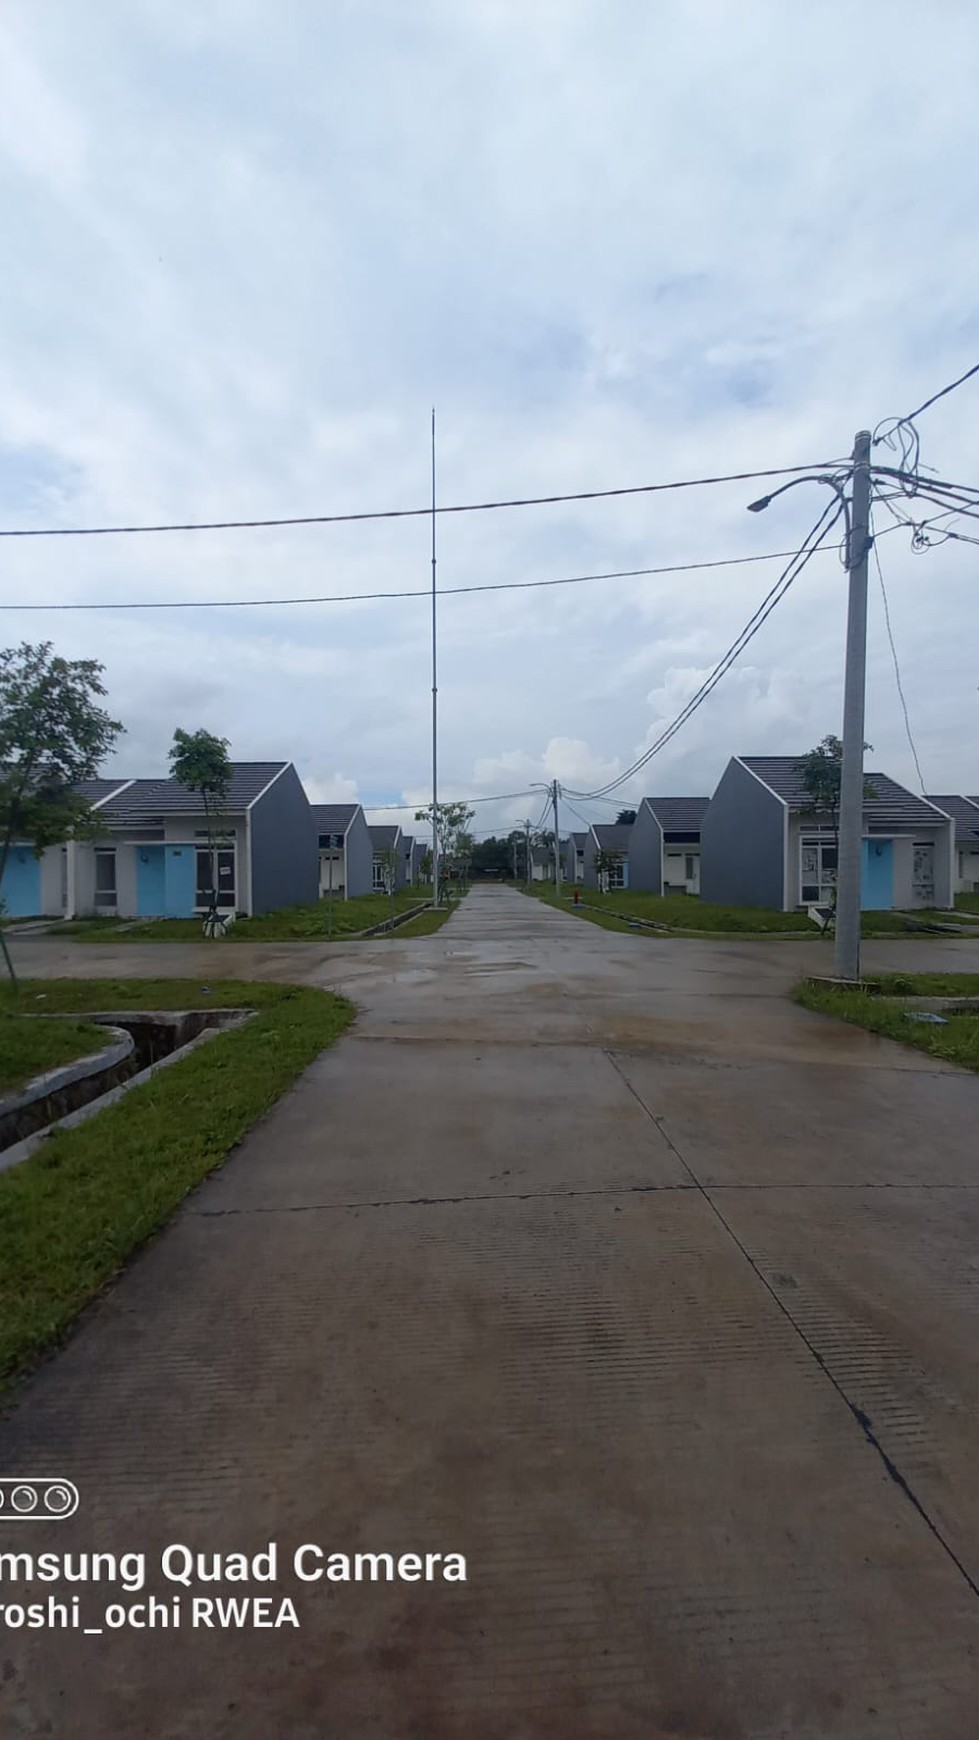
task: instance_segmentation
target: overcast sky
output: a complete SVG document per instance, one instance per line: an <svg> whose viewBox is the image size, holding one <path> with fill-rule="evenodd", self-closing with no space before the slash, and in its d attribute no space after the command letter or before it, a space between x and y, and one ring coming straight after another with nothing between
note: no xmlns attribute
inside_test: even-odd
<svg viewBox="0 0 979 1740"><path fill-rule="evenodd" d="M420 506L429 498L429 412L436 405L442 503L579 491L834 459L849 453L855 430L911 408L979 358L979 21L970 2L809 6L717 0L276 0L5 0L0 15L0 525L28 526L295 515ZM430 606L415 600L185 611L4 612L4 643L52 638L60 652L104 661L112 708L128 727L110 771L162 773L175 726L216 730L239 759L292 758L313 797L414 804L430 792ZM629 765L682 706L774 582L777 563L444 599L439 609L441 793L452 797L509 792L552 777L585 791ZM183 600L424 589L430 582L428 522L0 544L0 603ZM794 549L824 506L824 489L800 486L757 517L744 510L763 485L741 485L441 519L439 585L535 580ZM623 795L710 793L731 753L802 752L840 724L846 576L834 553L817 556L716 693ZM978 792L977 548L956 543L916 556L899 530L879 545L904 683L927 790ZM867 708L868 763L916 784L873 570ZM979 378L921 417L922 459L941 475L979 485ZM479 808L478 827L504 826L529 812L527 798Z"/></svg>

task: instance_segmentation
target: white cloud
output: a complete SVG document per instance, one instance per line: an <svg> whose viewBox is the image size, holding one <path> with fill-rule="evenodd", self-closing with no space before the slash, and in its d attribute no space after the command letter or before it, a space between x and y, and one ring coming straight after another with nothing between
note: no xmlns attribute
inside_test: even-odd
<svg viewBox="0 0 979 1740"><path fill-rule="evenodd" d="M913 405L979 355L972 165L979 153L979 36L970 7L952 3L933 33L905 0L880 20L831 0L816 13L755 0L593 7L580 0L482 0L330 9L284 0L272 20L257 0L201 0L192 13L151 0L92 9L10 0L0 24L0 183L6 251L0 334L0 524L317 514L421 505L428 499L429 409L437 404L442 503L589 489L837 458L857 427ZM176 724L219 729L239 756L291 755L312 789L389 805L427 796L430 746L430 620L425 599L160 613L5 613L8 639L53 637L67 653L101 656L128 735L116 760L128 772L161 769ZM778 573L778 563L443 598L439 608L440 784L445 795L486 795L552 779L593 790L648 746L742 627ZM293 530L5 543L0 602L286 598L427 588L430 528L424 518ZM823 505L810 485L750 517L751 484L441 519L437 574L442 588L698 562L793 548ZM845 581L833 555L816 558L708 702L641 777L646 789L709 791L731 752L806 747L840 723ZM914 557L899 532L880 541L909 706L930 786L976 789L973 569L965 545ZM867 729L877 764L914 777L876 588L871 594ZM921 419L924 459L945 474L979 481L978 389L966 387ZM518 821L532 800L478 807L479 827Z"/></svg>

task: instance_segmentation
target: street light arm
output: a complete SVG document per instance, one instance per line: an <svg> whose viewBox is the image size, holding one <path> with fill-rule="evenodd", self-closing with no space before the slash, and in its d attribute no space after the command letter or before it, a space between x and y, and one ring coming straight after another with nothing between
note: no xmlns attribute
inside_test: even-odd
<svg viewBox="0 0 979 1740"><path fill-rule="evenodd" d="M855 559L851 546L851 524L849 499L839 478L828 474L808 474L788 482L779 488L747 505L747 511L758 513L764 511L776 497L800 484L815 482L834 489L843 510L846 534L847 570L852 566L854 559L860 560L862 553L858 553Z"/></svg>

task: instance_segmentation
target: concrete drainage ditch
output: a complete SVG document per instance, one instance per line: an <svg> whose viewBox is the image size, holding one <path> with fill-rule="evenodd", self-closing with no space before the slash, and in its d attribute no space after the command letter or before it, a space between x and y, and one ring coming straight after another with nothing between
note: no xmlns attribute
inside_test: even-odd
<svg viewBox="0 0 979 1740"><path fill-rule="evenodd" d="M21 1092L0 1099L0 1171L20 1162L56 1130L72 1127L98 1112L215 1034L237 1026L254 1015L254 1010L235 1008L211 1008L176 1011L115 1011L83 1013L86 1021L106 1028L108 1043L103 1050L33 1079ZM31 1017L27 1019L60 1019L56 1016Z"/></svg>

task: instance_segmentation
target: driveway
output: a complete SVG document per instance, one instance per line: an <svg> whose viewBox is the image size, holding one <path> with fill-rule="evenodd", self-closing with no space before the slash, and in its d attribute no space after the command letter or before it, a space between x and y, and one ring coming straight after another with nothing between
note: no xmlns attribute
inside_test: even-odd
<svg viewBox="0 0 979 1740"><path fill-rule="evenodd" d="M974 1739L979 1698L979 1371L975 1360L979 1233L976 1078L791 1005L784 988L826 954L822 942L664 942L611 934L502 888L477 889L436 936L333 949L232 944L115 948L24 938L16 957L23 972L266 976L341 986L362 1008L354 1032L323 1056L87 1316L65 1349L37 1374L0 1430L2 1472L75 1479L82 1504L67 1523L0 1525L0 1550L146 1552L154 1595L182 1598L181 1627L8 1631L1 1650L2 1734L77 1740L666 1740ZM465 1554L467 1579L342 1582L296 1580L291 1555L304 1542L330 1553ZM278 1543L279 1582L178 1587L158 1573L164 1546L252 1554ZM271 1596L293 1600L299 1629L193 1629L193 1596ZM979 968L979 944L942 940L866 945L866 965ZM80 1583L83 1626L149 1594ZM4 1580L0 1600L46 1599L51 1587Z"/></svg>

